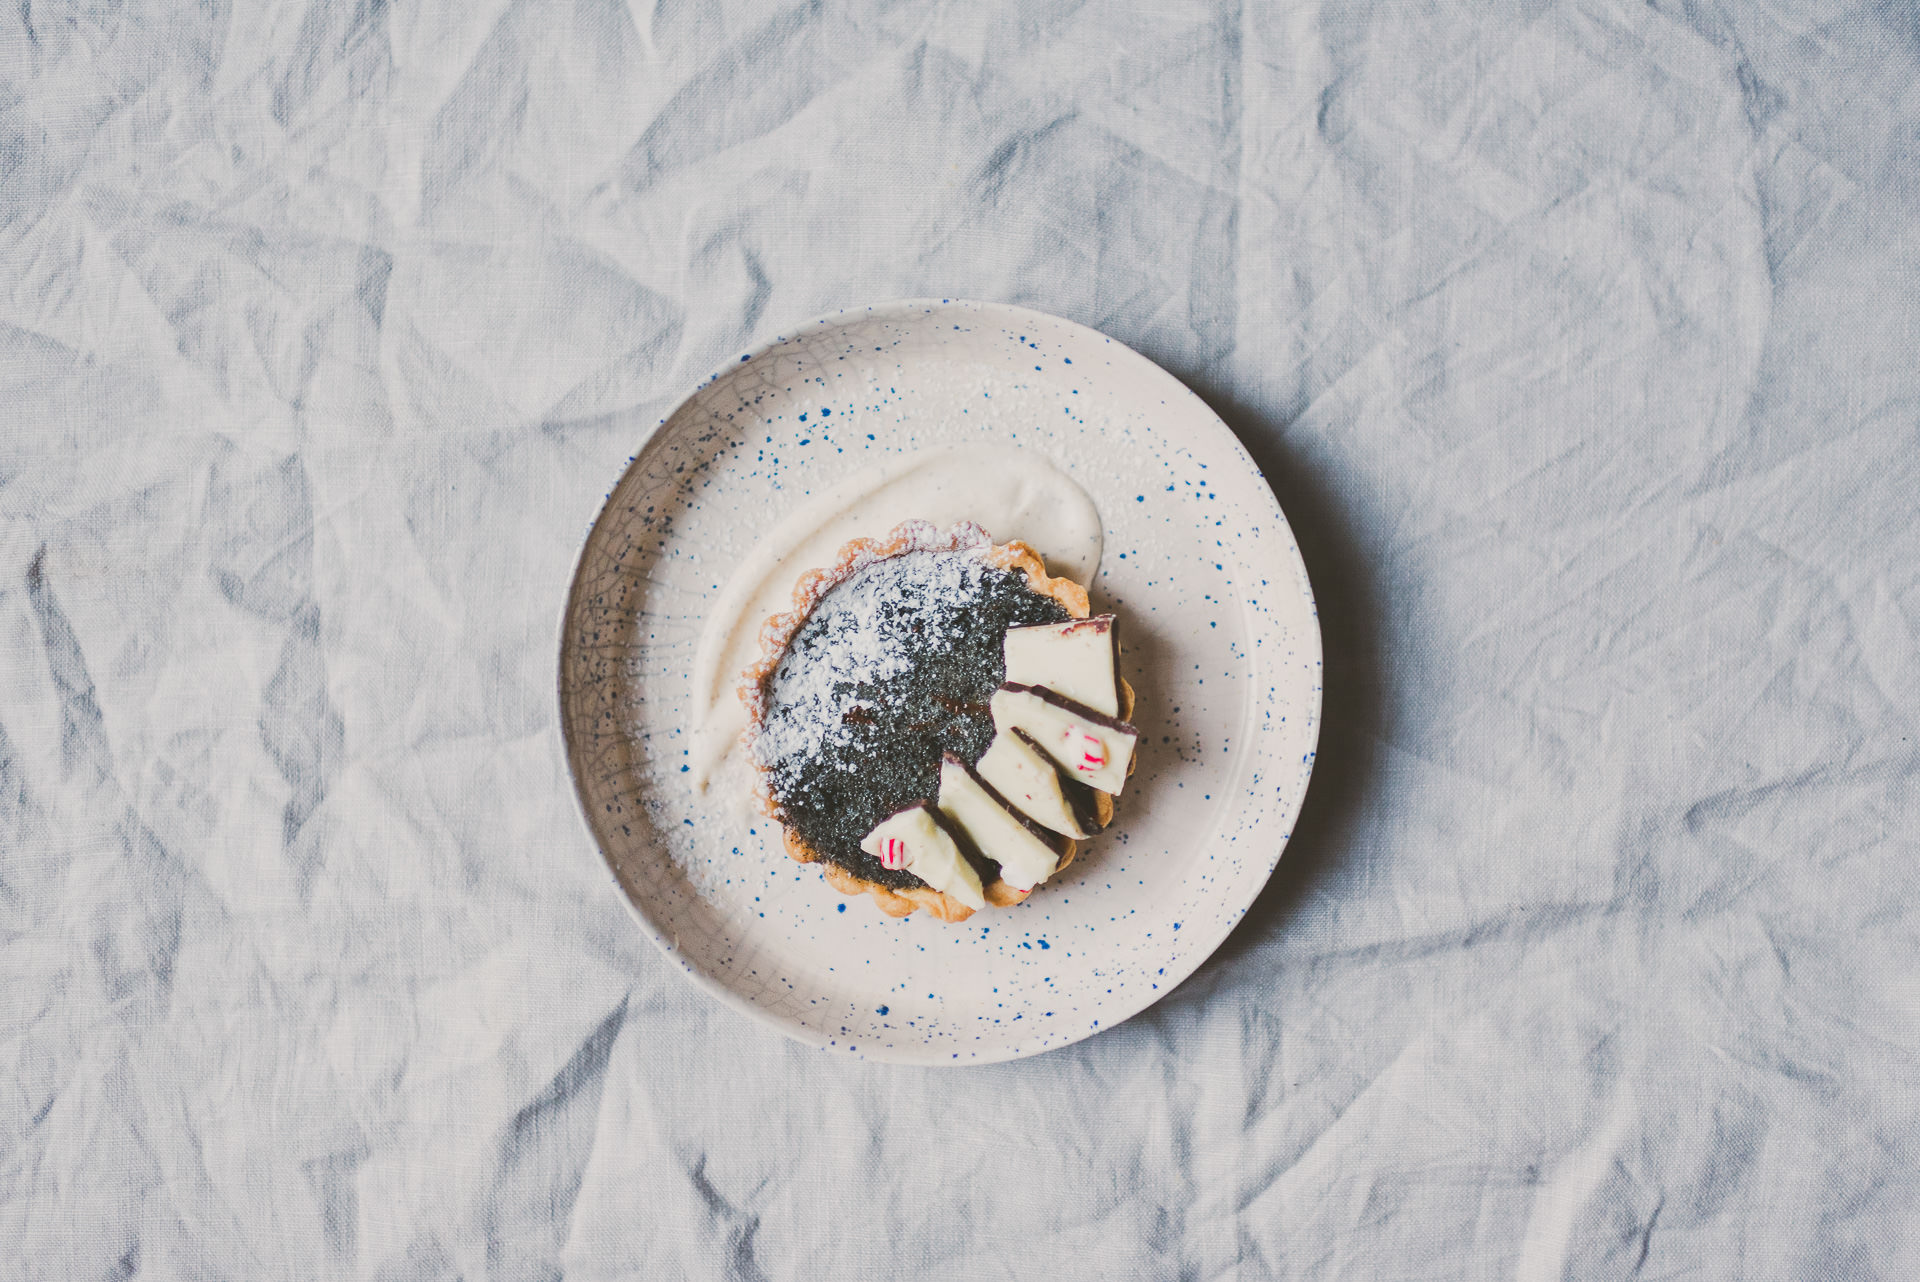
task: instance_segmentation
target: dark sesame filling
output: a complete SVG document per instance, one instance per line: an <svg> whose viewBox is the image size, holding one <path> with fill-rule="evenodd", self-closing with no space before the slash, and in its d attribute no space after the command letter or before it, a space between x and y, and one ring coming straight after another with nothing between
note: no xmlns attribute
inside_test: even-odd
<svg viewBox="0 0 1920 1282"><path fill-rule="evenodd" d="M826 595L793 639L774 676L755 754L768 777L784 823L819 854L866 880L897 889L925 884L909 871L887 869L860 849L860 842L882 819L914 801L935 799L943 751L976 763L994 738L988 700L1004 677L1003 639L1009 626L1063 621L1070 616L1056 601L1031 591L1023 574L995 569L970 552L917 552L868 565Z"/></svg>

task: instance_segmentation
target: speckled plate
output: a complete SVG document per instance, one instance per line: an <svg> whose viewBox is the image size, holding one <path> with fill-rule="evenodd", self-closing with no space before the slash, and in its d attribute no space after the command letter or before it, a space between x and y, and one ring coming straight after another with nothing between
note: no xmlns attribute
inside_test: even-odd
<svg viewBox="0 0 1920 1282"><path fill-rule="evenodd" d="M849 310L803 325L740 357L701 386L650 434L593 525L576 570L562 629L559 688L566 748L587 823L639 920L675 965L716 998L800 1041L871 1059L939 1065L1007 1060L1073 1042L1136 1014L1178 985L1222 942L1265 884L1293 828L1313 762L1321 703L1321 640L1310 587L1290 530L1265 481L1235 437L1196 396L1148 360L1093 330L1041 313L994 303L907 301ZM1115 825L1026 903L949 926L920 913L898 921L828 888L817 869L785 858L775 829L715 795L696 793L685 770L693 702L691 669L705 611L759 534L813 494L883 456L983 440L1046 455L1097 502L1107 541L1093 607L1121 612L1142 748Z"/></svg>

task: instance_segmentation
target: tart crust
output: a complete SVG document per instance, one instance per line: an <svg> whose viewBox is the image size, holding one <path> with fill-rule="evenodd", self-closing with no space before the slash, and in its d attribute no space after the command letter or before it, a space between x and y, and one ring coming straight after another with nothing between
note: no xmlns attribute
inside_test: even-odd
<svg viewBox="0 0 1920 1282"><path fill-rule="evenodd" d="M983 559L995 568L1024 574L1030 591L1053 599L1075 619L1090 616L1087 589L1067 578L1049 575L1040 554L1020 540L994 546L990 535L976 523L961 522L944 531L925 521L914 520L901 523L884 537L853 539L839 549L832 565L803 574L795 586L790 610L768 617L759 632L760 657L744 671L737 692L747 710L749 725L742 737L749 747L761 730L770 695L768 686L788 647L821 600L837 586L871 564L913 552L985 549ZM886 915L903 918L920 909L945 922L964 922L975 911L952 896L924 885L896 889L862 878L830 860L783 823L764 769L755 786L756 801L764 814L781 825L786 852L799 863L821 862L826 882L845 895L869 894ZM983 887L985 901L998 908L1020 903L1031 894L997 878ZM1121 719L1132 718L1134 689L1120 678ZM1112 820L1113 798L1106 793L1094 794L1102 827ZM1077 856L1078 844L1069 838L1055 872L1066 868Z"/></svg>

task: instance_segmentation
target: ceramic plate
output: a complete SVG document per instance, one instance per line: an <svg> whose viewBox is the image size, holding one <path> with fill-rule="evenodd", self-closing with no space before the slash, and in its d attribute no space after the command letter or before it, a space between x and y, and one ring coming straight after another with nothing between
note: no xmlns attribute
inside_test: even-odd
<svg viewBox="0 0 1920 1282"><path fill-rule="evenodd" d="M869 1059L934 1064L1004 1061L1073 1042L1128 1018L1172 990L1221 943L1266 883L1297 817L1314 757L1321 701L1321 637L1304 565L1270 488L1231 432L1197 397L1148 360L1087 327L1009 305L920 300L850 310L812 322L730 362L656 427L613 491L585 541L563 621L558 685L567 753L587 823L636 915L674 964L714 997L800 1041ZM1046 456L1094 498L1104 527L1105 553L1092 587L1094 611L1118 610L1128 647L1122 670L1138 692L1139 762L1113 825L1024 904L948 925L921 914L890 920L867 897L846 898L781 851L778 829L689 782L693 660L705 613L758 535L817 492L888 456L963 443L996 443Z"/></svg>

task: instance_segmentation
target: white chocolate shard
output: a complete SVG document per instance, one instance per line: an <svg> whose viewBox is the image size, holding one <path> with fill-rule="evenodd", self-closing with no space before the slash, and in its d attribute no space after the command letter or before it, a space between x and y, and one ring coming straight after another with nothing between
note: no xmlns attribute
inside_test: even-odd
<svg viewBox="0 0 1920 1282"><path fill-rule="evenodd" d="M950 755L943 760L940 778L939 809L964 832L981 854L1001 867L1001 879L1016 890L1028 890L1047 879L1057 868L1066 838L1057 838L1021 816L996 791L960 760Z"/></svg>
<svg viewBox="0 0 1920 1282"><path fill-rule="evenodd" d="M981 778L1024 815L1053 831L1076 839L1091 836L1088 821L1092 795L1071 780L1063 780L1061 769L1015 729L1000 732L975 767ZM1093 828L1097 829L1097 818L1093 818Z"/></svg>
<svg viewBox="0 0 1920 1282"><path fill-rule="evenodd" d="M978 911L987 906L980 877L926 802L919 802L886 818L863 839L860 848L890 868L905 868L933 888Z"/></svg>
<svg viewBox="0 0 1920 1282"><path fill-rule="evenodd" d="M992 716L997 730L1003 733L1014 727L1024 731L1073 778L1099 791L1118 796L1124 786L1138 734L1134 727L1043 687L1008 684L996 691L991 700Z"/></svg>
<svg viewBox="0 0 1920 1282"><path fill-rule="evenodd" d="M1003 645L1006 683L1041 686L1111 717L1120 716L1120 699L1117 667L1118 637L1116 616L1110 614L1052 624L1010 627Z"/></svg>

